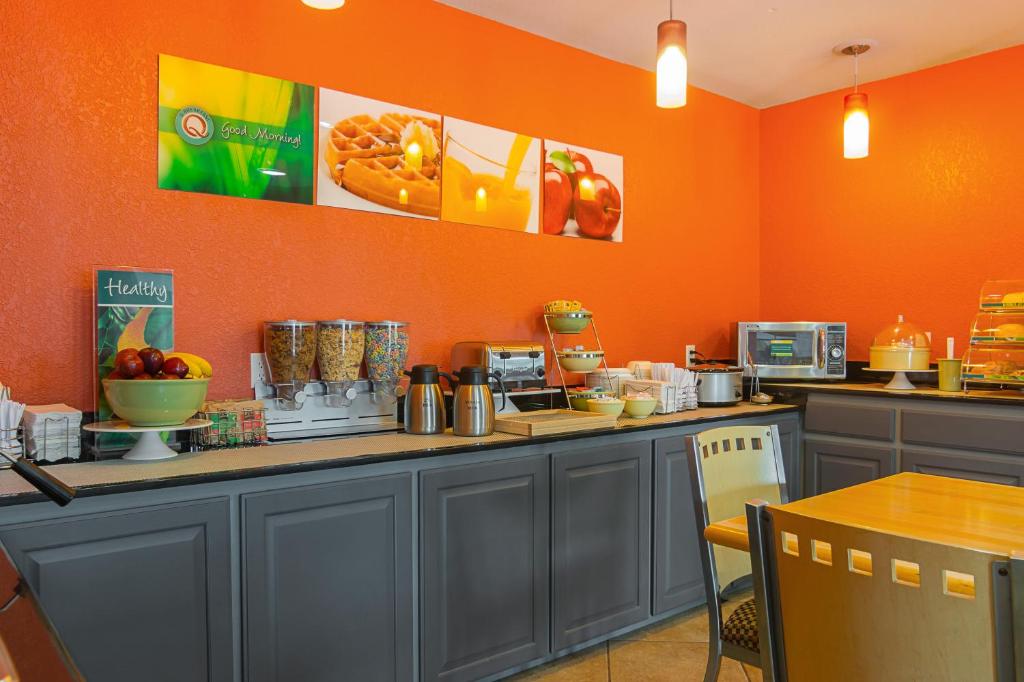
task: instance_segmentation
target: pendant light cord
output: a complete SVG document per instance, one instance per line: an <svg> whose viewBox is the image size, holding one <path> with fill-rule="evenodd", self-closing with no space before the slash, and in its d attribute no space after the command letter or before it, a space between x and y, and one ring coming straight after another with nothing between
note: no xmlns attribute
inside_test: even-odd
<svg viewBox="0 0 1024 682"><path fill-rule="evenodd" d="M859 50L854 53L855 62L854 77L854 93L858 93L859 77L859 68L858 70L859 62Z"/></svg>
<svg viewBox="0 0 1024 682"><path fill-rule="evenodd" d="M673 0L669 0L669 10L670 20L674 20L673 9Z"/></svg>

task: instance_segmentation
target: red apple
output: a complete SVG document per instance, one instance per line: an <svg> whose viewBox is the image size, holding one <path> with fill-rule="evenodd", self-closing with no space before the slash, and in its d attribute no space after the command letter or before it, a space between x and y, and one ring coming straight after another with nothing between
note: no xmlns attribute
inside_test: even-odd
<svg viewBox="0 0 1024 682"><path fill-rule="evenodd" d="M582 154L567 148L568 156L575 166L577 174L582 173L593 173L593 165L589 158Z"/></svg>
<svg viewBox="0 0 1024 682"><path fill-rule="evenodd" d="M567 174L550 163L545 164L544 191L543 230L545 234L562 234L569 216L573 192L568 173Z"/></svg>
<svg viewBox="0 0 1024 682"><path fill-rule="evenodd" d="M164 361L162 369L165 375L173 375L177 378L184 378L188 371L188 366L182 358L172 357Z"/></svg>
<svg viewBox="0 0 1024 682"><path fill-rule="evenodd" d="M150 380L154 378L153 375L149 374L149 373L145 371L133 377L133 380Z"/></svg>
<svg viewBox="0 0 1024 682"><path fill-rule="evenodd" d="M105 378L111 380L123 380L127 378L116 370L112 370Z"/></svg>
<svg viewBox="0 0 1024 682"><path fill-rule="evenodd" d="M144 371L144 363L136 350L132 349L125 349L117 354L115 361L115 369L126 378L132 378Z"/></svg>
<svg viewBox="0 0 1024 682"><path fill-rule="evenodd" d="M175 374L169 374L165 373L157 376L156 378L159 380L179 380L182 378Z"/></svg>
<svg viewBox="0 0 1024 682"><path fill-rule="evenodd" d="M573 201L575 218L581 235L592 238L609 238L615 231L621 218L621 198L618 190L604 175L592 173L586 175L591 179L594 185L594 199L581 199L578 182L574 192Z"/></svg>
<svg viewBox="0 0 1024 682"><path fill-rule="evenodd" d="M148 347L140 350L138 353L144 364L145 372L151 375L157 374L161 370L164 360L164 355L159 349Z"/></svg>

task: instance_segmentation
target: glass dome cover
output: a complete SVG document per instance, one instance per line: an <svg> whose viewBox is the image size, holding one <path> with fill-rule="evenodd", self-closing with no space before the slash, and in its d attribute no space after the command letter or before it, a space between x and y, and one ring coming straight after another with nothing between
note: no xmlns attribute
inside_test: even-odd
<svg viewBox="0 0 1024 682"><path fill-rule="evenodd" d="M876 334L872 342L872 347L883 348L922 349L930 349L930 342L928 337L920 328L913 324L905 322L903 315L899 315L896 323L885 327Z"/></svg>

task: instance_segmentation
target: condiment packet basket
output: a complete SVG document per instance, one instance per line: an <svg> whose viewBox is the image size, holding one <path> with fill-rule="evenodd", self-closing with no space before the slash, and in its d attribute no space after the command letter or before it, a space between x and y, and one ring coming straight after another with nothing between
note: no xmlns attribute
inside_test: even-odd
<svg viewBox="0 0 1024 682"><path fill-rule="evenodd" d="M652 397L657 400L655 414L667 414L677 411L677 387L670 382L638 379L623 379L620 383L619 395L635 394Z"/></svg>

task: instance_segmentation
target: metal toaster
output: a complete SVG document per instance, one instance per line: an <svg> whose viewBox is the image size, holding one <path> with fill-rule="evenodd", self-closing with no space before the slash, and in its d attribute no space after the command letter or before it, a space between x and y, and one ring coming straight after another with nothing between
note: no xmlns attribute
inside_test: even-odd
<svg viewBox="0 0 1024 682"><path fill-rule="evenodd" d="M467 341L457 343L453 346L451 354L451 370L455 372L468 365L479 365L485 367L487 372L492 372L499 376L508 390L542 388L546 385L545 374L545 353L543 345L530 341ZM491 385L496 386L496 382L491 380Z"/></svg>

